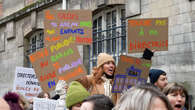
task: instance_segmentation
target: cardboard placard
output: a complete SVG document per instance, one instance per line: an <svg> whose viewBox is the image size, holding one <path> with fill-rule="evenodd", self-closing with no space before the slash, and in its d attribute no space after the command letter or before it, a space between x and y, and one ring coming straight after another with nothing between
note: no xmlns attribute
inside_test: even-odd
<svg viewBox="0 0 195 110"><path fill-rule="evenodd" d="M53 100L44 98L33 98L33 110L55 110L56 108L57 103L58 105L58 101L57 100Z"/></svg>
<svg viewBox="0 0 195 110"><path fill-rule="evenodd" d="M73 37L70 37L66 39L53 45L48 46L47 48L43 48L36 52L30 55L29 56L31 62L38 78L42 89L45 91L49 92L55 89L56 83L57 85L58 80L64 80L67 82L69 82L78 78L86 74L86 70L82 62L82 60L79 53L77 48L73 40Z"/></svg>
<svg viewBox="0 0 195 110"><path fill-rule="evenodd" d="M145 48L154 49L158 51L164 51L168 50L168 18L153 18L149 19L150 18L146 19L132 19L128 20L128 53L130 53L143 52Z"/></svg>
<svg viewBox="0 0 195 110"><path fill-rule="evenodd" d="M136 84L141 83L146 83L149 74L149 70L151 66L151 60L140 59L138 58L127 56L121 55L120 58L118 65L116 69L114 80L114 82L112 88L112 92L115 93L120 93L124 90L129 88Z"/></svg>
<svg viewBox="0 0 195 110"><path fill-rule="evenodd" d="M40 85L33 69L32 68L16 67L15 74L14 84L13 87L13 91L17 92L23 95L25 98L30 99L37 96L41 91L42 91Z"/></svg>
<svg viewBox="0 0 195 110"><path fill-rule="evenodd" d="M85 44L83 45L89 44L89 46L92 42L92 11L90 10L46 10L44 13L44 27L45 25L44 34L45 37L44 42L46 46L47 46L65 38L74 37L74 40L76 44Z"/></svg>

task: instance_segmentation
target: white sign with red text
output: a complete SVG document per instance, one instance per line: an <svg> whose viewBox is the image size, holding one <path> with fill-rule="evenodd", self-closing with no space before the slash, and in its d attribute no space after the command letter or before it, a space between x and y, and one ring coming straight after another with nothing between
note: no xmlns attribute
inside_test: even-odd
<svg viewBox="0 0 195 110"><path fill-rule="evenodd" d="M30 99L33 97L35 97L42 91L38 80L37 79L36 75L34 71L35 70L31 68L17 67L16 66L15 76L13 89L14 91L19 93L23 95L25 98Z"/></svg>

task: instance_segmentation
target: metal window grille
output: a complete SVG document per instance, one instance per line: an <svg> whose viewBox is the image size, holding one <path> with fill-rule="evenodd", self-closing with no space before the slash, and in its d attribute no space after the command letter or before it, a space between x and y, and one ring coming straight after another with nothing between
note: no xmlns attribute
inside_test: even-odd
<svg viewBox="0 0 195 110"><path fill-rule="evenodd" d="M36 32L31 35L28 40L29 41L28 50L26 51L27 55L31 55L30 54L35 52L41 48L45 47L44 46L44 31L42 30L40 30ZM27 57L28 62L27 60L28 65L27 63L28 67L32 67L32 63L31 65L29 58Z"/></svg>
<svg viewBox="0 0 195 110"><path fill-rule="evenodd" d="M120 12L120 13L117 12L119 11L113 10L111 11L106 13L106 14L99 17L93 21L93 44L90 49L90 60L90 68L94 67L97 63L97 55L102 52L105 52L111 54L117 62L120 55L126 52L126 33L125 14L125 9L121 9ZM118 15L117 14L120 14L120 19L117 19ZM103 22L104 19L102 18L105 18L105 22ZM104 29L101 27L105 27ZM90 70L92 69L88 69ZM120 21L117 21L118 20ZM118 25L119 24L121 25Z"/></svg>

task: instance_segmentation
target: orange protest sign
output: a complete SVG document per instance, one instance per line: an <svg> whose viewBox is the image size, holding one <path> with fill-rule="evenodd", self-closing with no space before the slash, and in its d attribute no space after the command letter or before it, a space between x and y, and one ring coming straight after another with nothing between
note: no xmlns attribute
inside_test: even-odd
<svg viewBox="0 0 195 110"><path fill-rule="evenodd" d="M72 40L72 37L71 37L61 41L40 50L34 53L29 56L37 77L43 90L48 92L54 90L58 80L65 80L68 82L69 82L76 79L81 77L84 75L86 75L86 70L84 66L80 57L80 55L76 46Z"/></svg>

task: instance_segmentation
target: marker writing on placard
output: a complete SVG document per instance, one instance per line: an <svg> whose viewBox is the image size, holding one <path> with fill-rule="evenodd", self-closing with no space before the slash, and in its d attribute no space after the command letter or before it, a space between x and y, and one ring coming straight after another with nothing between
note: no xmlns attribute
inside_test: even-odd
<svg viewBox="0 0 195 110"><path fill-rule="evenodd" d="M17 73L17 77L20 78L20 77L22 78L26 78L33 79L31 78L36 79L36 75L34 74L22 73Z"/></svg>
<svg viewBox="0 0 195 110"><path fill-rule="evenodd" d="M113 93L120 93L123 89L125 81L126 77L127 79L126 75L117 74L115 77L115 78L112 90Z"/></svg>
<svg viewBox="0 0 195 110"><path fill-rule="evenodd" d="M49 23L54 27L57 27L58 26L57 23L53 22Z"/></svg>
<svg viewBox="0 0 195 110"><path fill-rule="evenodd" d="M164 26L167 24L167 20L156 20L155 23L155 25Z"/></svg>
<svg viewBox="0 0 195 110"><path fill-rule="evenodd" d="M92 38L84 38L77 36L76 37L76 42L79 43L84 43L82 42L88 43L92 43Z"/></svg>
<svg viewBox="0 0 195 110"><path fill-rule="evenodd" d="M68 27L72 28L73 26L78 27L78 23L76 22L71 22L73 23L67 22L61 22L59 26L62 27Z"/></svg>
<svg viewBox="0 0 195 110"><path fill-rule="evenodd" d="M69 46L70 44L75 42L75 38L71 37L67 38L69 39L64 39L64 41L62 42L58 42L56 45L52 45L51 44L50 49L53 54L54 50L57 51L61 48L66 47L64 46Z"/></svg>
<svg viewBox="0 0 195 110"><path fill-rule="evenodd" d="M144 35L144 31L142 26L140 29L139 35L142 36Z"/></svg>
<svg viewBox="0 0 195 110"><path fill-rule="evenodd" d="M158 35L158 31L154 29L150 29L152 30L149 30L149 35L154 35L154 36Z"/></svg>
<svg viewBox="0 0 195 110"><path fill-rule="evenodd" d="M35 85L40 86L39 83L40 82L32 81L26 81L26 85Z"/></svg>
<svg viewBox="0 0 195 110"><path fill-rule="evenodd" d="M29 87L22 87L17 85L16 88L16 90L21 91L21 90L24 91L30 91L32 89Z"/></svg>
<svg viewBox="0 0 195 110"><path fill-rule="evenodd" d="M40 64L41 68L48 66L48 61L44 61L46 62L41 62Z"/></svg>
<svg viewBox="0 0 195 110"><path fill-rule="evenodd" d="M143 42L137 41L135 40L134 42L130 41L129 48L130 52L131 50L140 49L155 47L163 48L168 47L168 40L163 41L165 40L161 41L148 41L150 42L144 41Z"/></svg>
<svg viewBox="0 0 195 110"><path fill-rule="evenodd" d="M51 88L55 86L55 80L51 81L48 82L48 87Z"/></svg>
<svg viewBox="0 0 195 110"><path fill-rule="evenodd" d="M72 65L66 64L65 65L65 66L61 68L60 67L58 71L60 75L61 73L76 67L81 64L82 64L80 57L77 61L74 61L70 64Z"/></svg>
<svg viewBox="0 0 195 110"><path fill-rule="evenodd" d="M60 59L68 56L74 54L74 52L72 48L69 48L62 53L60 52L53 56L51 56L51 61L54 62L59 60Z"/></svg>
<svg viewBox="0 0 195 110"><path fill-rule="evenodd" d="M45 15L46 19L51 20L55 19L54 18L54 15L50 14L50 11L46 11Z"/></svg>
<svg viewBox="0 0 195 110"><path fill-rule="evenodd" d="M46 80L52 79L56 77L56 74L54 70L51 74L51 72L46 74L41 75L40 78L40 82L42 82Z"/></svg>
<svg viewBox="0 0 195 110"><path fill-rule="evenodd" d="M64 81L69 80L70 80L70 79L80 75L85 73L84 72L84 71L80 66L73 71L74 72L68 73L65 75L61 77L59 77L59 80L66 80Z"/></svg>
<svg viewBox="0 0 195 110"><path fill-rule="evenodd" d="M46 40L49 42L54 42L60 40L61 37L59 36L55 36L57 37L45 37L45 41Z"/></svg>
<svg viewBox="0 0 195 110"><path fill-rule="evenodd" d="M67 12L59 12L57 15L58 19L67 20L78 20L79 16L73 13Z"/></svg>
<svg viewBox="0 0 195 110"><path fill-rule="evenodd" d="M151 67L151 64L149 63L143 63L142 66L149 67Z"/></svg>
<svg viewBox="0 0 195 110"><path fill-rule="evenodd" d="M152 20L129 20L128 22L130 25L131 26L151 26Z"/></svg>
<svg viewBox="0 0 195 110"><path fill-rule="evenodd" d="M59 69L60 67L60 66L59 62L57 62L53 64L53 66L55 69Z"/></svg>
<svg viewBox="0 0 195 110"><path fill-rule="evenodd" d="M46 30L48 34L55 34L55 30L54 29L50 30L48 29Z"/></svg>
<svg viewBox="0 0 195 110"><path fill-rule="evenodd" d="M133 65L129 68L127 68L126 73L127 74L130 76L135 77L139 77L140 76L142 71L139 69L134 67L134 65Z"/></svg>
<svg viewBox="0 0 195 110"><path fill-rule="evenodd" d="M25 93L25 96L36 97L38 94L39 93Z"/></svg>
<svg viewBox="0 0 195 110"><path fill-rule="evenodd" d="M80 24L81 27L92 27L92 25L91 21L81 21Z"/></svg>
<svg viewBox="0 0 195 110"><path fill-rule="evenodd" d="M43 58L45 57L43 56L48 56L48 52L47 48L46 48L41 51L37 51L39 52L33 53L33 54L29 56L31 63L35 62L35 61L40 59Z"/></svg>
<svg viewBox="0 0 195 110"><path fill-rule="evenodd" d="M66 34L82 34L80 35L84 34L84 30L80 28L76 29L60 29L60 33L61 35Z"/></svg>

